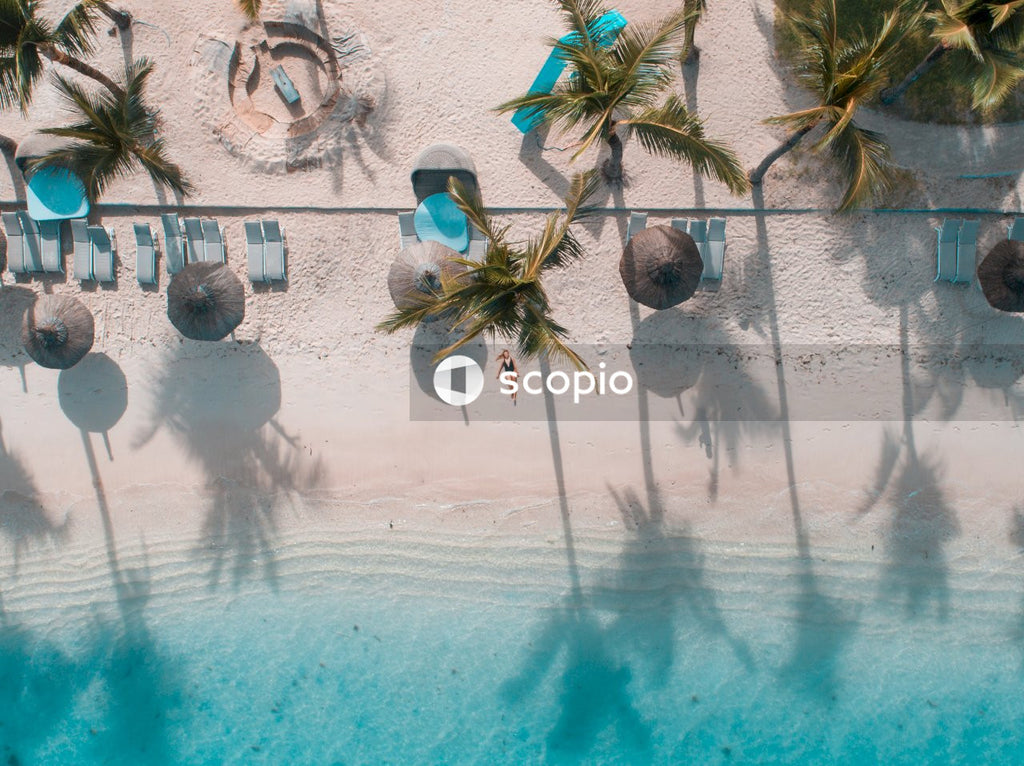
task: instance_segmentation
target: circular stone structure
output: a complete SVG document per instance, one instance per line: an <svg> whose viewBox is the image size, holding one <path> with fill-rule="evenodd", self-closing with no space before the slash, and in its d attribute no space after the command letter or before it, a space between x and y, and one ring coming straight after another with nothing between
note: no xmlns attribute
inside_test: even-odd
<svg viewBox="0 0 1024 766"><path fill-rule="evenodd" d="M288 172L338 161L347 145L358 138L382 103L386 92L384 76L364 36L350 18L325 18L285 11L281 20L269 20L246 27L232 43L207 37L198 42L192 62L197 81L197 104L199 115L215 139L231 152L269 172Z"/></svg>

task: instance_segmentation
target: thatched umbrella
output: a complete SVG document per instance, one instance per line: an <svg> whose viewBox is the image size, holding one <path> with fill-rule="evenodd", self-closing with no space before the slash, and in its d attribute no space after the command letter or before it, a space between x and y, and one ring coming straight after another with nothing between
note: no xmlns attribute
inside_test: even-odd
<svg viewBox="0 0 1024 766"><path fill-rule="evenodd" d="M22 328L22 339L25 350L34 361L44 367L54 369L68 369L81 360L91 349L94 339L94 322L92 314L81 301L68 296L42 295L25 313Z"/></svg>
<svg viewBox="0 0 1024 766"><path fill-rule="evenodd" d="M466 267L452 260L461 258L459 253L437 242L427 241L417 243L401 250L391 266L388 277L388 288L396 307L400 309L410 309L419 307L423 298L440 291L443 279L454 278L466 271Z"/></svg>
<svg viewBox="0 0 1024 766"><path fill-rule="evenodd" d="M245 312L244 289L240 281L225 264L211 262L198 262L188 264L171 279L167 291L168 306L167 313L172 324L186 337L196 340L217 341L228 335L241 323Z"/></svg>
<svg viewBox="0 0 1024 766"><path fill-rule="evenodd" d="M65 148L68 144L68 139L45 133L35 132L18 143L15 153L15 163L24 174L32 160L40 159L55 151Z"/></svg>
<svg viewBox="0 0 1024 766"><path fill-rule="evenodd" d="M1024 241L1006 240L996 244L978 267L978 278L986 298L991 305L1000 310L1010 312L1024 312Z"/></svg>
<svg viewBox="0 0 1024 766"><path fill-rule="evenodd" d="M687 300L696 291L703 269L703 262L695 242L687 233L664 225L658 225L639 232L632 237L623 252L619 267L621 277L629 295L637 302L655 309L665 309Z"/></svg>

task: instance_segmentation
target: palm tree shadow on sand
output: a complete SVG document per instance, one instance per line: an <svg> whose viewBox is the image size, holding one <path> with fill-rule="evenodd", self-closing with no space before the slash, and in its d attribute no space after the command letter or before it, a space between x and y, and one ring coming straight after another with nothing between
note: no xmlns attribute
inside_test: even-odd
<svg viewBox="0 0 1024 766"><path fill-rule="evenodd" d="M22 556L32 546L48 543L59 543L66 537L67 521L56 526L47 515L33 479L16 452L8 447L3 438L2 421L0 421L0 533L8 539L13 549L13 565L16 573Z"/></svg>
<svg viewBox="0 0 1024 766"><path fill-rule="evenodd" d="M31 288L15 285L8 285L0 289L0 365L19 368L23 391L27 391L27 385L25 368L32 361L23 348L21 338L21 326L26 310L35 302L37 295Z"/></svg>
<svg viewBox="0 0 1024 766"><path fill-rule="evenodd" d="M210 498L197 555L210 558L209 585L216 588L230 564L232 580L236 586L258 568L273 588L276 580L275 542L277 533L275 516L282 506L295 504L302 493L318 487L326 477L321 457L311 458L302 448L298 435L289 434L275 418L281 403L281 380L276 365L259 346L219 346L203 356L195 353L195 344L183 344L166 355L151 384L152 402L149 426L133 440L136 447L144 446L162 427L182 446L188 459L202 470Z"/></svg>
<svg viewBox="0 0 1024 766"><path fill-rule="evenodd" d="M173 762L174 758L166 728L167 712L178 706L184 694L179 685L180 674L162 655L143 616L151 594L151 575L143 543L142 562L126 567L119 554L114 523L91 435L102 433L109 461L114 459L107 436L127 410L128 392L126 377L118 365L105 354L95 353L87 355L77 366L61 372L58 382L58 396L61 408L70 421L79 428L104 534L108 564L116 600L117 618L95 609L88 639L78 671L83 696L91 696L99 711L86 748L98 760L109 758L111 753L135 762Z"/></svg>
<svg viewBox="0 0 1024 766"><path fill-rule="evenodd" d="M838 672L843 646L851 637L858 624L859 605L846 605L823 591L813 563L813 556L799 493L791 431L789 399L782 353L782 344L772 270L772 260L765 215L757 214L755 220L758 250L750 260L764 277L763 291L768 322L768 335L775 358L776 383L779 415L796 549L796 578L798 587L794 605L793 629L795 634L789 659L779 670L780 677L802 691L835 700L840 684ZM754 185L752 195L755 209L763 210L765 206L762 186Z"/></svg>

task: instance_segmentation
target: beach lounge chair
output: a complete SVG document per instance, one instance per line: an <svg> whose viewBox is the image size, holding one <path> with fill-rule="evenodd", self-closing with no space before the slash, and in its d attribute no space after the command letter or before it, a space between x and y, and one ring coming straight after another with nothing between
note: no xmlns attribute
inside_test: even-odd
<svg viewBox="0 0 1024 766"><path fill-rule="evenodd" d="M203 229L199 218L184 218L183 222L187 245L187 262L200 262L205 260Z"/></svg>
<svg viewBox="0 0 1024 766"><path fill-rule="evenodd" d="M944 219L941 227L936 227L937 237L937 275L934 280L954 281L957 270L956 262L957 258L957 240L962 221L958 219Z"/></svg>
<svg viewBox="0 0 1024 766"><path fill-rule="evenodd" d="M7 241L7 267L13 273L25 273L25 249L24 236L18 215L14 212L5 212L0 214Z"/></svg>
<svg viewBox="0 0 1024 766"><path fill-rule="evenodd" d="M116 241L113 227L105 228L101 226L88 226L87 231L91 245L92 255L92 269L94 280L101 282L111 282L115 280L114 257L116 250Z"/></svg>
<svg viewBox="0 0 1024 766"><path fill-rule="evenodd" d="M1008 228L1008 239L1018 241L1024 241L1024 218L1019 217L1014 219L1013 223Z"/></svg>
<svg viewBox="0 0 1024 766"><path fill-rule="evenodd" d="M977 235L979 224L978 220L965 220L958 233L957 248L956 271L953 281L960 283L969 283L973 281L976 267Z"/></svg>
<svg viewBox="0 0 1024 766"><path fill-rule="evenodd" d="M24 210L17 213L24 237L25 271L30 272L40 272L44 270L42 261L41 244L38 227Z"/></svg>
<svg viewBox="0 0 1024 766"><path fill-rule="evenodd" d="M726 237L725 232L726 220L722 218L711 218L707 223L707 230L704 263L704 270L702 274L702 281L720 281L723 275L724 267L724 255L726 247Z"/></svg>
<svg viewBox="0 0 1024 766"><path fill-rule="evenodd" d="M88 235L86 218L79 218L70 220L73 245L73 278L83 281L93 279L91 243Z"/></svg>
<svg viewBox="0 0 1024 766"><path fill-rule="evenodd" d="M41 259L44 272L57 273L63 273L63 266L61 260L61 229L59 220L36 221L40 235L41 251Z"/></svg>
<svg viewBox="0 0 1024 766"><path fill-rule="evenodd" d="M266 282L265 259L265 250L262 227L260 221L245 221L244 226L246 241L247 263L249 280L253 282Z"/></svg>
<svg viewBox="0 0 1024 766"><path fill-rule="evenodd" d="M181 224L176 214L161 214L165 240L164 256L168 273L175 274L185 266L185 244L183 240Z"/></svg>
<svg viewBox="0 0 1024 766"><path fill-rule="evenodd" d="M647 213L631 212L626 235L626 242L628 243L634 234L645 229L646 227Z"/></svg>
<svg viewBox="0 0 1024 766"><path fill-rule="evenodd" d="M414 214L413 210L408 212L399 212L398 215L400 235L400 247L403 249L417 243L419 240L416 234L414 226Z"/></svg>
<svg viewBox="0 0 1024 766"><path fill-rule="evenodd" d="M265 254L264 252L264 265L265 277L266 281L286 280L286 246L283 227L275 220L263 220L262 224Z"/></svg>
<svg viewBox="0 0 1024 766"><path fill-rule="evenodd" d="M465 256L466 260L481 264L485 261L489 240L477 227L470 223L469 226L469 242Z"/></svg>
<svg viewBox="0 0 1024 766"><path fill-rule="evenodd" d="M147 285L156 284L157 280L156 273L156 252L152 229L148 223L133 223L136 246L136 275L139 285Z"/></svg>
<svg viewBox="0 0 1024 766"><path fill-rule="evenodd" d="M205 219L201 222L204 244L205 261L222 263L226 262L224 245L221 228L216 220L212 219Z"/></svg>
<svg viewBox="0 0 1024 766"><path fill-rule="evenodd" d="M588 24L588 30L593 41L600 47L611 47L619 33L627 24L626 20L617 10L609 10ZM566 67L566 61L558 49L553 49L545 63L529 89L528 93L549 94ZM517 109L510 120L521 133L526 133L542 121L542 111L534 107ZM568 45L574 44L578 36L572 32L559 38L560 43Z"/></svg>

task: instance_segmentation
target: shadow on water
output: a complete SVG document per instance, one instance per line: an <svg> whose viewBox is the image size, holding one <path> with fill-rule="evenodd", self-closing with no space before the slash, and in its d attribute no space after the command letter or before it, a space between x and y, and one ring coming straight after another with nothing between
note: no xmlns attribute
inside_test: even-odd
<svg viewBox="0 0 1024 766"><path fill-rule="evenodd" d="M235 586L258 569L271 586L276 586L275 515L283 504L293 504L301 493L318 487L326 476L322 459L307 456L297 434L289 434L275 418L282 401L279 369L259 346L218 345L212 348L197 348L196 344L183 344L170 352L159 366L150 389L153 395L148 427L133 440L136 448L146 445L162 427L180 444L189 460L202 469L210 499L197 555L210 558L209 585L216 588L229 564Z"/></svg>
<svg viewBox="0 0 1024 766"><path fill-rule="evenodd" d="M873 482L858 512L862 515L869 513L883 499L893 508L887 534L886 550L888 561L880 585L883 594L901 598L908 616L917 617L933 602L938 617L946 619L949 607L949 574L945 546L960 533L956 512L949 504L942 487L942 465L939 460L920 455L914 437L913 420L921 406L917 401L919 388L915 385L911 373L908 305L900 306L900 328L903 422L902 440L891 433L885 433Z"/></svg>
<svg viewBox="0 0 1024 766"><path fill-rule="evenodd" d="M180 704L181 692L176 683L178 675L161 656L143 615L151 594L151 575L144 553L142 563L128 568L119 557L115 526L91 434L103 433L108 459L113 460L106 433L115 427L127 409L127 381L119 366L104 354L90 354L73 368L61 372L57 387L62 412L79 428L103 530L109 568L119 616L114 618L95 612L80 663L81 688L76 698L75 723L89 733L81 732L82 751L79 757L120 763L162 763L175 761L166 732L167 714Z"/></svg>
<svg viewBox="0 0 1024 766"><path fill-rule="evenodd" d="M820 697L834 698L840 685L839 670L842 648L857 627L857 616L837 599L824 593L813 564L813 556L799 496L794 454L780 329L772 275L772 261L765 216L756 214L755 219L758 251L755 256L765 278L765 291L770 341L774 352L779 415L798 564L796 574L798 591L795 602L794 626L795 636L789 659L780 670L780 677L802 690ZM764 209L763 190L758 186L751 191L755 209Z"/></svg>
<svg viewBox="0 0 1024 766"><path fill-rule="evenodd" d="M1019 553L1024 554L1024 508L1018 505L1013 510L1013 515L1011 521L1010 540L1017 549ZM1024 673L1024 599L1022 599L1020 612L1017 618L1017 624L1015 630L1014 638L1021 647L1021 669Z"/></svg>

